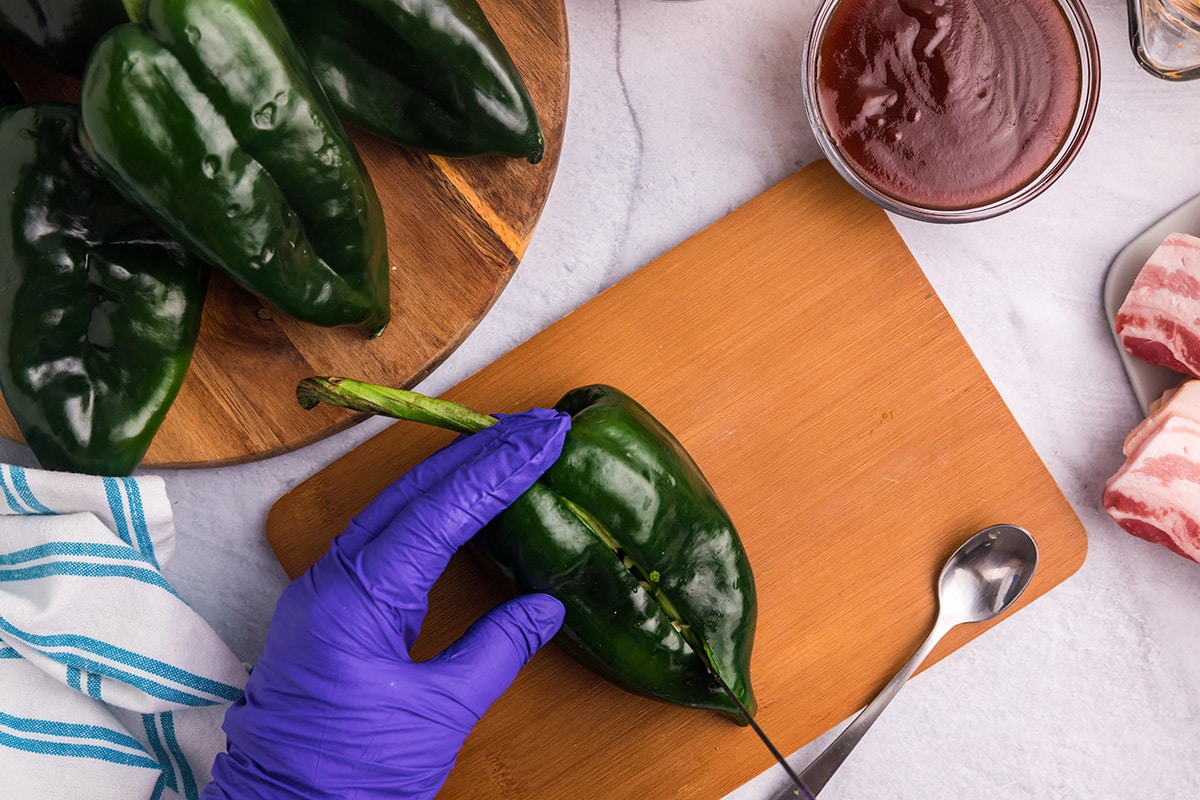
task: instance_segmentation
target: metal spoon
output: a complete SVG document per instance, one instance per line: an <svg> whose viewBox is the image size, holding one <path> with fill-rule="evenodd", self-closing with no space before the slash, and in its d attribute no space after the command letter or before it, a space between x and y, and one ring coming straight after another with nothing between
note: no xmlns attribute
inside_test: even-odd
<svg viewBox="0 0 1200 800"><path fill-rule="evenodd" d="M930 633L912 657L870 703L812 763L800 773L801 780L813 796L819 793L884 709L927 657L944 635L959 624L987 621L1005 612L1021 594L1032 578L1038 561L1038 549L1031 535L1019 526L1001 524L989 527L973 535L949 558L940 575L938 589L938 615ZM777 795L775 800L799 797L799 789L789 788Z"/></svg>

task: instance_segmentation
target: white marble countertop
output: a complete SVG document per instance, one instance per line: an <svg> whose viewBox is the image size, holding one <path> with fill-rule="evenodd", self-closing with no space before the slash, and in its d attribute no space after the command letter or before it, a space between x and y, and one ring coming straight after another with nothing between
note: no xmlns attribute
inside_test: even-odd
<svg viewBox="0 0 1200 800"><path fill-rule="evenodd" d="M1086 526L1090 547L1084 567L1064 584L910 682L830 784L821 798L1192 798L1200 794L1200 566L1121 532L1100 508L1100 487L1121 461L1120 442L1141 417L1105 323L1100 296L1107 266L1126 241L1200 190L1200 84L1167 84L1139 70L1128 49L1125 4L1120 0L1085 0L1102 47L1103 89L1092 133L1072 168L1033 203L992 221L939 227L897 218L896 225L1011 410ZM677 3L648 0L567 0L571 54L571 94L564 146L554 186L525 260L496 306L465 344L419 388L436 393L461 380L661 253L820 156L802 108L800 78L803 40L817 0L711 0ZM180 544L167 576L243 659L257 658L284 575L262 539L265 516L274 499L387 424L374 419L296 453L235 467L162 472L175 505ZM784 784L778 766L730 795L737 800L765 799ZM0 458L32 465L26 449L0 445ZM825 736L792 758L799 766L814 755Z"/></svg>

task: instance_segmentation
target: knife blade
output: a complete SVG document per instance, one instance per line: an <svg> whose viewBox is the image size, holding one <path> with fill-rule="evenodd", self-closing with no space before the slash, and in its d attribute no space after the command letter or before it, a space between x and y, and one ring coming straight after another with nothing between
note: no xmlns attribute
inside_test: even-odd
<svg viewBox="0 0 1200 800"><path fill-rule="evenodd" d="M786 759L762 729L739 698L703 655L697 653L709 674L732 701L739 710L750 726L771 754L783 768L785 772L794 785L790 795L783 793L779 796L792 796L805 800L815 800L815 796L789 764Z"/></svg>

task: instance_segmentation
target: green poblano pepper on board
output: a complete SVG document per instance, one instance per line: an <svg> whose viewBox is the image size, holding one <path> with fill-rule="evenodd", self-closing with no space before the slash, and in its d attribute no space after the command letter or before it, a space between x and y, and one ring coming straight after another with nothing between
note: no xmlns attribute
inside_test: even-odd
<svg viewBox="0 0 1200 800"><path fill-rule="evenodd" d="M608 386L589 386L569 391L554 407L573 418L561 455L539 481L472 540L488 564L521 592L548 592L563 601L567 612L560 641L579 660L624 689L672 703L721 711L744 723L739 711L711 675L710 669L723 679L752 714L757 707L748 675L757 614L755 585L749 562L732 523L698 466L672 434L631 398ZM480 431L496 420L452 402L340 378L310 378L300 383L296 394L304 408L323 402L356 410L432 424L465 433Z"/></svg>
<svg viewBox="0 0 1200 800"><path fill-rule="evenodd" d="M97 40L111 28L128 20L121 0L0 0L0 36L12 42L43 63L65 73L77 76L81 75L89 55Z"/></svg>
<svg viewBox="0 0 1200 800"><path fill-rule="evenodd" d="M447 156L469 156L498 153L539 162L545 149L543 133L529 92L505 47L475 0L276 0L282 16L309 57L310 65L341 117L352 124L400 144Z"/></svg>
<svg viewBox="0 0 1200 800"><path fill-rule="evenodd" d="M82 142L108 180L178 240L272 306L299 320L323 326L354 325L370 336L380 334L390 316L386 236L381 205L361 159L270 0L149 0L144 9L144 24L128 23L111 30L94 49L81 85Z"/></svg>
<svg viewBox="0 0 1200 800"><path fill-rule="evenodd" d="M0 390L25 439L40 463L48 469L108 475L126 475L138 465L176 396L188 368L199 329L209 268L167 235L105 181L78 143L78 109L66 103L40 103L0 108L0 272Z"/></svg>

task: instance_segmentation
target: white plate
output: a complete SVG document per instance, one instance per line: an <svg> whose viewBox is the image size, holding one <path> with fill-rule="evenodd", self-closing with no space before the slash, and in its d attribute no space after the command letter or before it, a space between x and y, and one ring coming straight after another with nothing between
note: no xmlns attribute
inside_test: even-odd
<svg viewBox="0 0 1200 800"><path fill-rule="evenodd" d="M1200 236L1200 195L1177 208L1134 239L1115 257L1108 271L1104 289L1104 302L1109 325L1136 397L1144 412L1148 413L1149 405L1165 391L1187 377L1171 370L1144 362L1131 355L1116 338L1115 317L1137 275L1155 249L1170 233L1179 232Z"/></svg>

